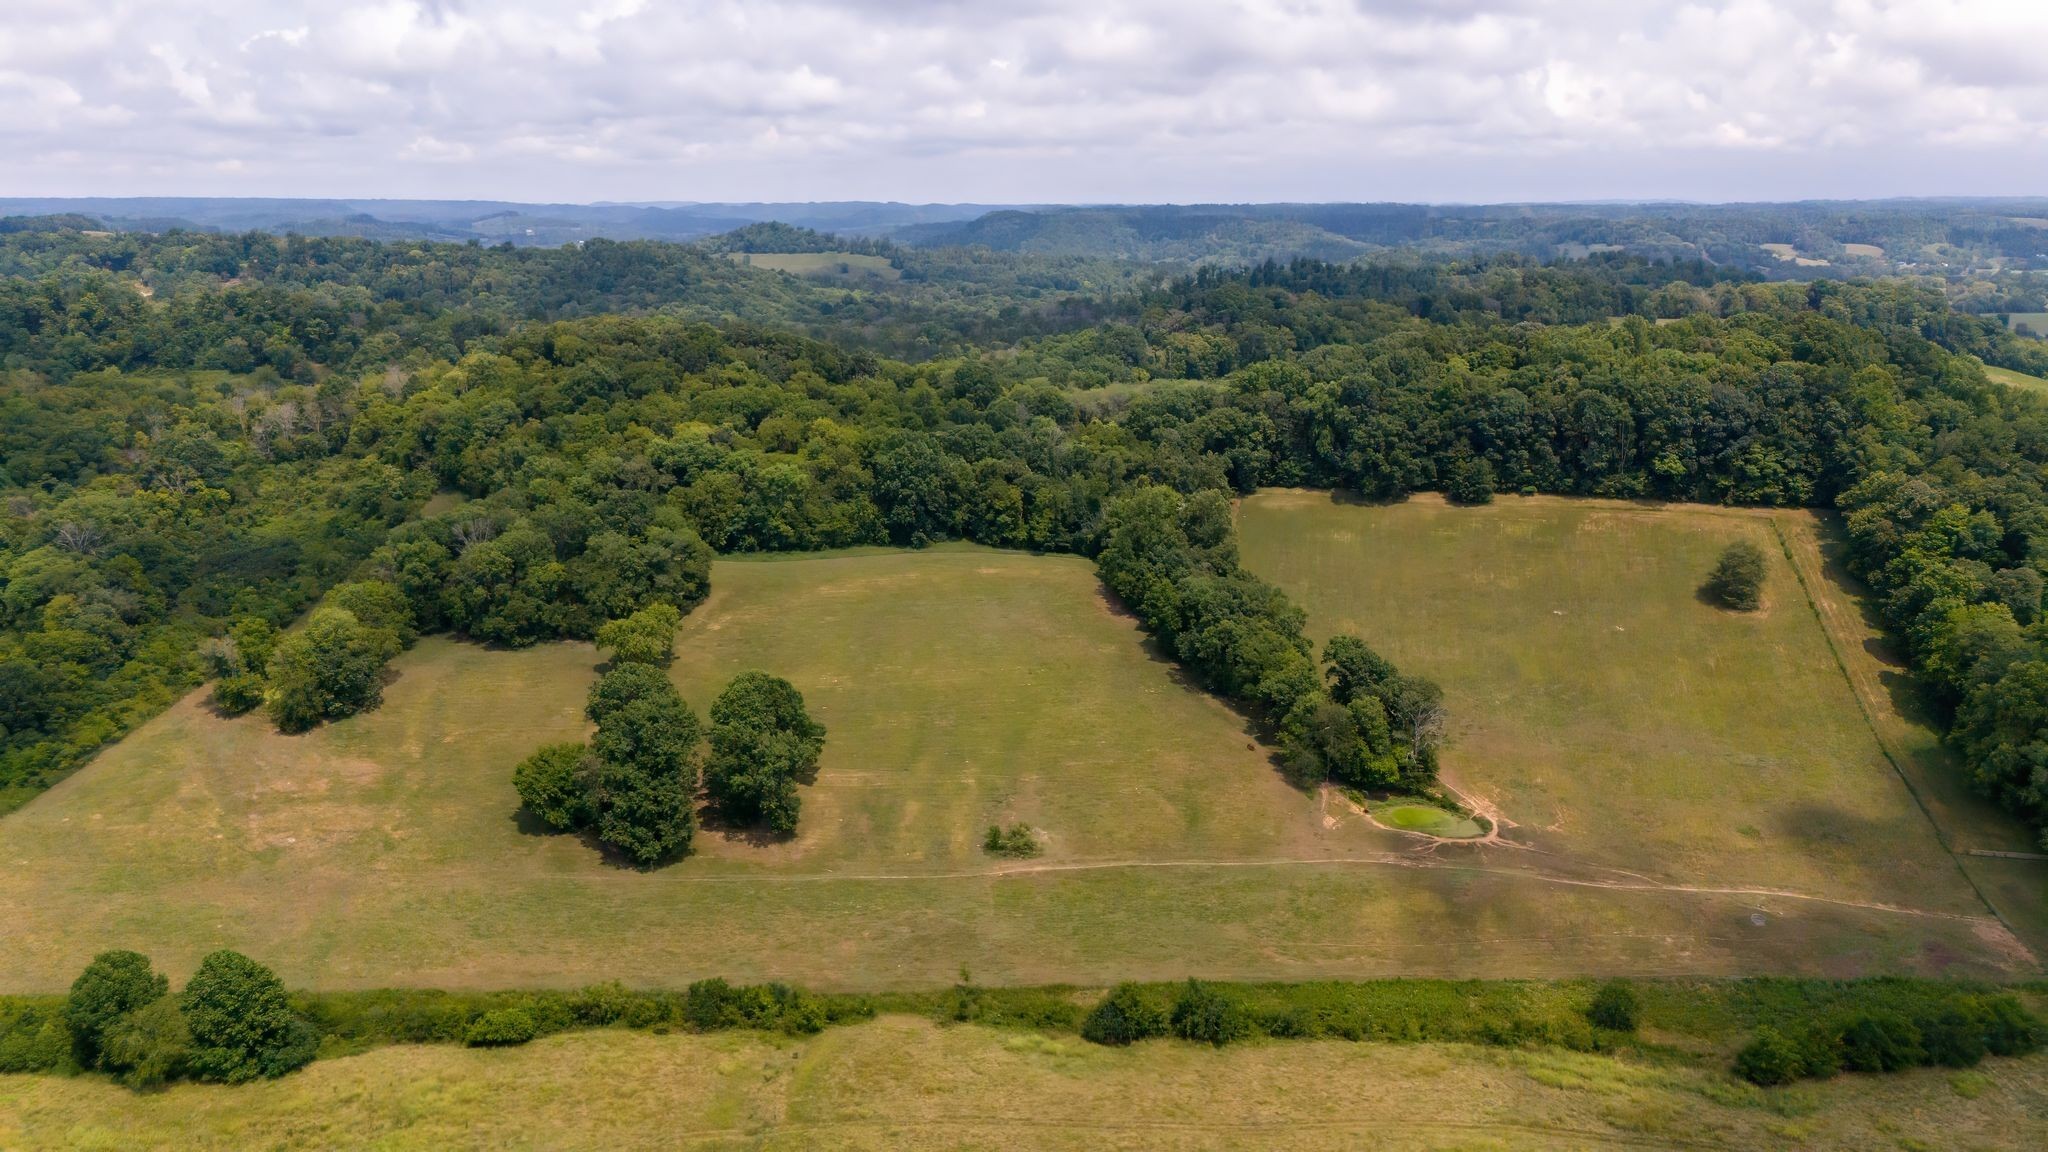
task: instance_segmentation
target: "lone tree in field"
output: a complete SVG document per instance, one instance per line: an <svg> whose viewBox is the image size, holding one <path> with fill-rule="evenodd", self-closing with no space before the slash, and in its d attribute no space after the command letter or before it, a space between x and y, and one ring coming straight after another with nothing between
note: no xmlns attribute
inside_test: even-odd
<svg viewBox="0 0 2048 1152"><path fill-rule="evenodd" d="M1765 561L1762 551L1746 540L1731 545L1724 550L1702 589L1708 598L1731 610L1752 611L1760 606L1760 594L1765 572Z"/></svg>
<svg viewBox="0 0 2048 1152"><path fill-rule="evenodd" d="M725 817L737 823L763 823L776 832L786 834L795 831L801 804L795 786L814 777L826 730L808 715L801 693L786 680L758 671L742 673L726 687L711 708L711 754L705 770L707 791Z"/></svg>

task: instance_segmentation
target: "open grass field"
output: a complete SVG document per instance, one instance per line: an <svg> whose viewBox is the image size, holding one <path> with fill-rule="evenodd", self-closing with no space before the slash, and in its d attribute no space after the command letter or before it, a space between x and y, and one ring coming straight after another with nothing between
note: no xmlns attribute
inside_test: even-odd
<svg viewBox="0 0 2048 1152"><path fill-rule="evenodd" d="M1338 797L1306 797L1284 785L1238 715L1179 679L1100 589L1087 561L959 547L720 562L711 599L685 620L673 676L700 711L730 674L761 666L793 679L831 735L796 838L771 843L705 829L694 857L651 874L619 868L577 838L536 835L519 813L509 768L538 743L577 737L595 652L569 643L509 653L433 638L401 658L382 709L297 737L280 736L256 716L224 721L190 698L0 825L0 991L58 991L97 950L136 946L180 976L211 948L238 947L302 986L565 986L608 978L671 988L705 975L787 979L826 989L933 987L967 966L985 983L1340 976L1948 972L1999 976L2025 967L1937 851L1894 807L1869 807L1884 778L1822 766L1844 797L1778 787L1734 811L1721 801L1725 772L1671 795L1548 814L1558 853L1436 845L1374 824ZM1044 835L1046 855L1022 864L982 856L980 833L992 822L1028 821ZM1570 769L1614 774L1637 744L1605 757L1591 735ZM1564 771L1566 760L1523 755L1520 770ZM1513 819L1535 823L1522 797L1500 794ZM1836 803L1855 806L1847 829L1827 822ZM1447 676L1463 717L1484 715ZM1665 815L1681 821L1674 831L1629 824ZM1733 866L1712 854L1730 844L1749 848ZM1895 833L1884 870L1870 844ZM1453 774L1478 745L1464 731ZM1538 727L1530 753L1561 738Z"/></svg>
<svg viewBox="0 0 2048 1152"><path fill-rule="evenodd" d="M1811 266L1813 267L1828 266L1830 262L1825 259L1805 257L1799 254L1795 245L1787 243L1767 243L1758 245L1781 262L1790 262L1803 267Z"/></svg>
<svg viewBox="0 0 2048 1152"><path fill-rule="evenodd" d="M1030 1149L1594 1149L1604 1148L2029 1149L2048 1143L2048 1057L1990 1061L1979 1070L1850 1077L1766 1093L1731 1081L1718 1070L1597 1055L1430 1044L1274 1043L1221 1051L1168 1041L1107 1050L1077 1040L887 1017L800 1040L742 1034L656 1036L614 1031L567 1034L506 1051L401 1046L319 1063L285 1080L235 1087L184 1085L142 1096L98 1080L0 1076L0 1145L10 1149L467 1149L471 1148Z"/></svg>
<svg viewBox="0 0 2048 1152"><path fill-rule="evenodd" d="M2048 339L2048 313L2008 313L2005 318L2009 328L2037 338Z"/></svg>
<svg viewBox="0 0 2048 1152"><path fill-rule="evenodd" d="M730 258L743 265L799 275L844 279L872 279L893 281L901 279L901 272L883 257L846 252L808 253L740 253L730 253Z"/></svg>
<svg viewBox="0 0 2048 1152"><path fill-rule="evenodd" d="M1865 703L1842 660L1865 672L1873 695L1888 696L1869 623L1843 609L1849 597L1820 555L1818 523L1809 515L1508 497L1482 508L1455 508L1432 496L1388 506L1359 506L1320 493L1265 492L1244 502L1238 519L1245 563L1292 594L1309 612L1312 639L1352 630L1401 665L1440 680L1453 718L1445 778L1500 817L1507 835L1537 857L1569 859L1668 884L1770 888L1960 915L1987 915L1988 909L1927 813L1880 740ZM1742 538L1761 546L1771 562L1763 611L1735 615L1706 604L1695 593L1721 548ZM1952 788L1942 794L1954 832L1983 847L2007 847L2018 829ZM1931 760L1933 735L1894 714L1891 741L1924 758L1913 770L1954 780ZM1843 640L1833 643L1807 585L1825 600ZM2025 932L2039 897L2011 909ZM1803 573L1787 561L1787 552L1805 557Z"/></svg>
<svg viewBox="0 0 2048 1152"><path fill-rule="evenodd" d="M1989 380L2025 390L2041 393L2048 393L2048 380L2000 367L1985 365L1984 371Z"/></svg>

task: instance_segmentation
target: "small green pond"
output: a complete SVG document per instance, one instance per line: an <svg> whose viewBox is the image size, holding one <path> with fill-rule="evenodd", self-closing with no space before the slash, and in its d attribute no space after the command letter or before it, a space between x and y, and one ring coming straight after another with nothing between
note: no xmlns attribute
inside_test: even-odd
<svg viewBox="0 0 2048 1152"><path fill-rule="evenodd" d="M1370 815L1375 821L1387 827L1450 839L1476 838L1485 834L1483 828L1473 819L1425 804L1403 803L1372 808Z"/></svg>

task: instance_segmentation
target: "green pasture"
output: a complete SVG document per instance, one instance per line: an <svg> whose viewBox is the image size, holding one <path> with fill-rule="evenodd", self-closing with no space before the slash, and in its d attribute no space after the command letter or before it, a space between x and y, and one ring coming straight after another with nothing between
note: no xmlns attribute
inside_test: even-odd
<svg viewBox="0 0 2048 1152"><path fill-rule="evenodd" d="M1307 608L1312 639L1353 631L1404 668L1436 678L1445 689L1451 720L1445 777L1470 798L1497 810L1505 834L1536 849L1664 884L1796 891L1952 914L1983 914L1986 910L1881 748L1768 513L1505 496L1489 506L1460 509L1432 496L1386 506L1358 506L1323 493L1271 492L1245 500L1238 520L1244 560ZM1757 544L1771 561L1762 610L1732 614L1707 602L1696 591L1721 550L1739 539ZM1789 532L1813 532L1812 517L1787 512Z"/></svg>
<svg viewBox="0 0 2048 1152"><path fill-rule="evenodd" d="M700 712L728 676L761 667L792 679L830 735L793 840L706 827L693 856L651 873L621 868L575 837L542 835L519 810L510 768L538 744L583 736L581 704L599 657L576 643L505 652L433 637L399 659L382 708L299 736L280 736L258 717L223 720L190 697L0 824L0 991L60 991L96 951L133 946L180 978L214 947L242 949L303 988L575 986L604 979L669 988L709 975L856 990L945 985L965 966L984 984L1435 975L1466 977L1906 972L2001 975L2029 969L1987 927L1870 769L1832 719L1804 750L1771 741L1658 769L1659 789L1630 791L1626 764L1658 744L1581 693L1584 674L1549 650L1523 655L1566 683L1529 689L1549 710L1502 708L1444 660L1379 636L1396 658L1443 677L1460 719L1450 770L1555 852L1429 842L1376 826L1338 795L1305 795L1284 784L1246 720L1185 681L1101 590L1088 561L950 545L917 553L880 550L718 563L711 598L684 621L673 676ZM1710 627L1761 632L1718 649L1734 660L1760 642L1789 689L1828 699L1805 647L1797 602L1776 582L1764 623L1712 619ZM1046 852L1030 862L988 858L979 845L987 825L1020 821L1040 831ZM1691 691L1736 692L1714 709L1755 708L1758 689L1714 689L1706 671L1675 658ZM1578 568L1536 547L1524 578L1570 588ZM1408 606L1490 622L1486 613L1447 583L1442 604ZM1271 548L1257 501L1247 521L1248 556ZM1714 518L1708 540L1678 555L1688 573L1728 529ZM1601 720L1581 736L1558 723L1567 714ZM1331 580L1380 579L1347 563ZM1386 564L1407 545L1399 533L1384 540ZM1882 875L1870 842L1891 835Z"/></svg>

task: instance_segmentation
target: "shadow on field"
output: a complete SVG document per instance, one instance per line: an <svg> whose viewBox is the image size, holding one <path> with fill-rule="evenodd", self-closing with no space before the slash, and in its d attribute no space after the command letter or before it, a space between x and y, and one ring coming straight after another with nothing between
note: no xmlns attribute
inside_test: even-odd
<svg viewBox="0 0 2048 1152"><path fill-rule="evenodd" d="M1177 687L1207 698L1224 708L1239 721L1240 733L1247 738L1247 751L1262 751L1270 769L1284 780L1286 776L1271 726L1264 723L1234 702L1212 691L1186 670L1156 637L1142 631L1142 625L1137 616L1114 592L1098 581L1096 588L1099 602L1105 611L1118 618L1128 620L1140 627L1141 649L1149 660L1161 667L1170 681Z"/></svg>
<svg viewBox="0 0 2048 1152"><path fill-rule="evenodd" d="M728 842L744 844L751 847L770 847L789 843L796 838L796 833L778 833L757 823L739 823L727 820L716 805L707 804L699 808L699 834L715 835Z"/></svg>
<svg viewBox="0 0 2048 1152"><path fill-rule="evenodd" d="M513 810L511 819L519 835L534 837L548 837L562 834L548 825L522 805Z"/></svg>
<svg viewBox="0 0 2048 1152"><path fill-rule="evenodd" d="M1775 814L1766 833L1784 838L1837 872L1855 872L1859 881L1878 891L1884 890L1889 863L1882 846L1902 842L1925 832L1925 824L1916 811L1903 812L1895 819L1870 819L1820 800L1781 807Z"/></svg>
<svg viewBox="0 0 2048 1152"><path fill-rule="evenodd" d="M1873 593L1847 566L1847 541L1842 537L1838 518L1827 516L1822 518L1818 536L1825 578L1849 595L1861 620L1874 634L1862 644L1864 651L1884 667L1877 677L1896 712L1910 722L1939 731L1944 727L1921 682L1910 673L1907 663L1890 644L1884 622L1878 611Z"/></svg>

